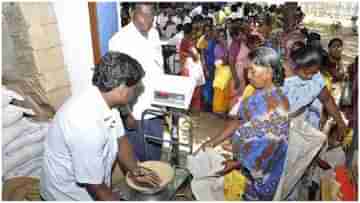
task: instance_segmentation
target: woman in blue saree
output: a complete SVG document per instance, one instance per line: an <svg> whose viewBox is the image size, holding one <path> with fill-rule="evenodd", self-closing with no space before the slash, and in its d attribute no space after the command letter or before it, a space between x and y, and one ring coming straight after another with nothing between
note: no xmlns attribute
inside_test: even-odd
<svg viewBox="0 0 360 203"><path fill-rule="evenodd" d="M273 80L281 68L279 56L272 48L260 47L249 53L250 64L248 68L248 75L250 82L256 89L255 94L241 103L239 112L240 120L236 120L230 121L221 136L216 137L203 145L213 147L219 144L227 138L232 136L233 150L233 156L234 160L227 161L225 168L221 173L225 174L229 171L236 168L243 174L247 176L247 187L242 199L247 200L272 200L282 173L286 156L289 124L286 115L289 108L289 104L281 89L274 84L281 84L281 82Z"/></svg>

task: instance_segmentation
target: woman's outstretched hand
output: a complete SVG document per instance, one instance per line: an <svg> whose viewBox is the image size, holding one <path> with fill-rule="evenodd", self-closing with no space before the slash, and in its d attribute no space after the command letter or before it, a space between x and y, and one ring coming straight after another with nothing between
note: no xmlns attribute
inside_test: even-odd
<svg viewBox="0 0 360 203"><path fill-rule="evenodd" d="M200 146L193 154L193 155L197 155L200 151L203 151L204 152L206 148L211 148L212 146L209 141L208 141L204 143L200 145Z"/></svg>
<svg viewBox="0 0 360 203"><path fill-rule="evenodd" d="M221 163L226 166L224 168L224 169L215 173L218 175L223 176L231 172L232 170L237 169L241 166L240 165L239 162L232 160L228 160Z"/></svg>

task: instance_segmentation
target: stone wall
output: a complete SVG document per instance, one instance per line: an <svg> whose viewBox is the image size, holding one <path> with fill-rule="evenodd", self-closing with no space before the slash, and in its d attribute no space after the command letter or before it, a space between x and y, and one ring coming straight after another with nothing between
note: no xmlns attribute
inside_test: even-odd
<svg viewBox="0 0 360 203"><path fill-rule="evenodd" d="M61 42L58 29L57 22L52 3L44 2L13 2L9 3L3 3L2 9L3 43L2 51L3 63L3 83L18 84L25 94L31 96L39 105L49 105L53 110L57 110L67 97L71 94L69 78L65 65Z"/></svg>

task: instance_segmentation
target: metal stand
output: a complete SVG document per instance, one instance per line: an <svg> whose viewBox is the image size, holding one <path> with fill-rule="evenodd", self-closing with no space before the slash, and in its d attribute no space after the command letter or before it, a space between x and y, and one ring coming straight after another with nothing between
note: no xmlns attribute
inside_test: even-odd
<svg viewBox="0 0 360 203"><path fill-rule="evenodd" d="M144 135L145 151L146 157L149 153L148 150L147 143L151 141L160 144L169 143L171 151L169 152L170 156L170 163L174 166L183 165L179 162L181 151L179 146L183 146L189 149L189 153L192 153L193 149L192 147L193 143L192 134L191 129L192 129L191 125L191 121L184 121L189 125L189 129L187 129L186 135L188 139L188 143L182 143L179 139L179 134L184 135L184 131L180 125L180 118L185 119L187 116L185 111L174 108L167 107L162 111L150 109L145 110L142 115L142 119L140 125L141 131ZM161 135L161 138L145 134L144 131L144 119L146 115L151 115L159 117L163 117L169 128L169 131L171 136L171 140L165 140Z"/></svg>

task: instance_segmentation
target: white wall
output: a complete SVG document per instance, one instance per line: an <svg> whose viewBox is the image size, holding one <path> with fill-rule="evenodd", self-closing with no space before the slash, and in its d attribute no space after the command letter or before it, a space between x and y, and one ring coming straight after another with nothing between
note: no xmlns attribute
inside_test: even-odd
<svg viewBox="0 0 360 203"><path fill-rule="evenodd" d="M62 43L63 43L63 50L64 58L70 78L72 94L77 94L83 90L87 86L91 85L92 71L91 69L94 67L92 46L90 29L88 5L87 1L54 1L54 8L58 22L58 26Z"/></svg>

